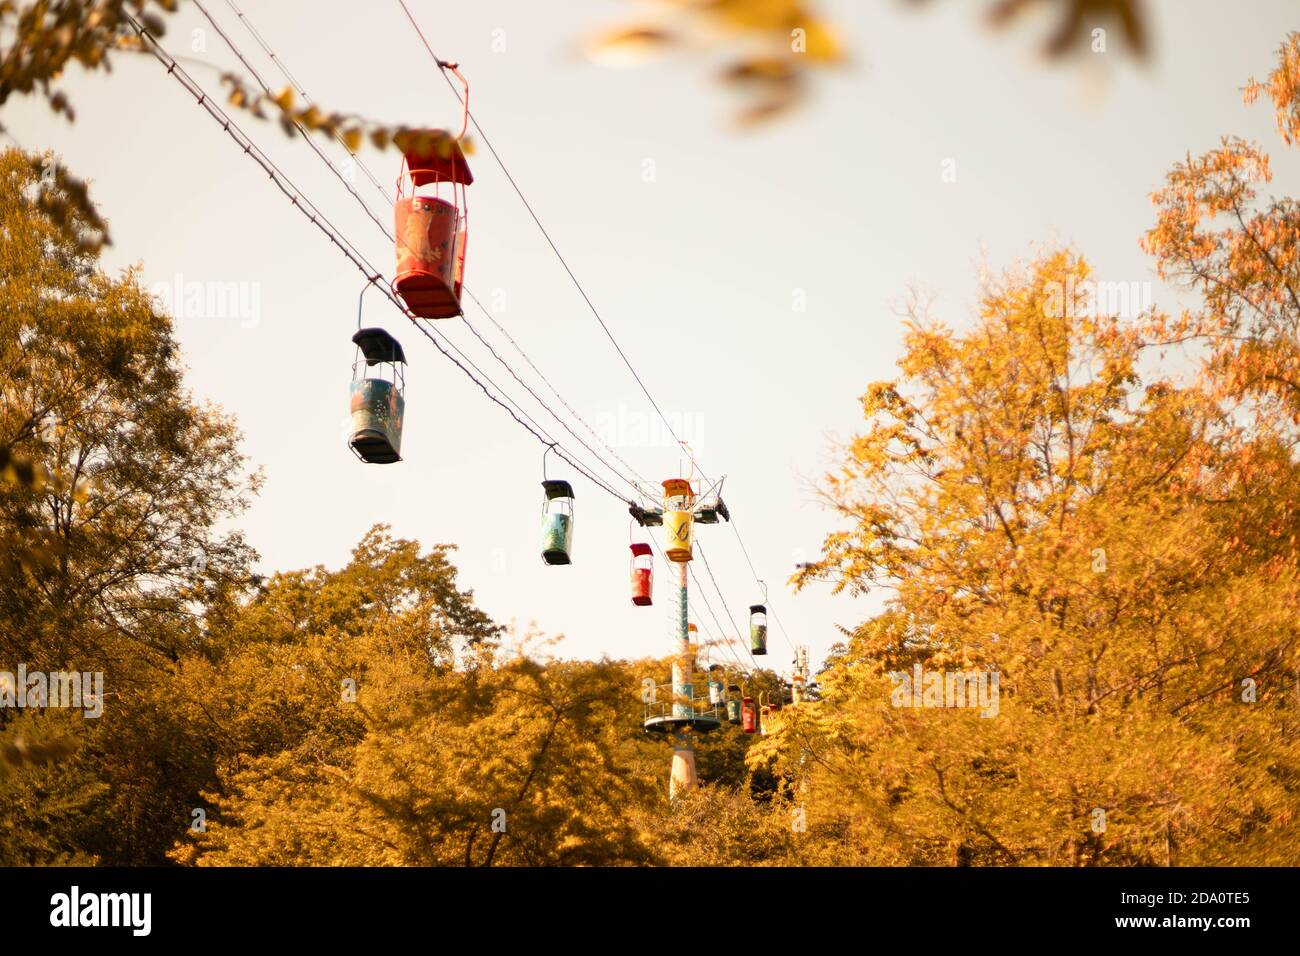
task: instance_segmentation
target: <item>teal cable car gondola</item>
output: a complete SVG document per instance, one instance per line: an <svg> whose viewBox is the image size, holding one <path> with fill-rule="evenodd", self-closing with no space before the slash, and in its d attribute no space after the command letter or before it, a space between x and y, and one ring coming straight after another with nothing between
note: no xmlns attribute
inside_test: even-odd
<svg viewBox="0 0 1300 956"><path fill-rule="evenodd" d="M726 708L727 720L733 724L740 724L742 720L742 697L741 686L734 684L729 684L727 691Z"/></svg>

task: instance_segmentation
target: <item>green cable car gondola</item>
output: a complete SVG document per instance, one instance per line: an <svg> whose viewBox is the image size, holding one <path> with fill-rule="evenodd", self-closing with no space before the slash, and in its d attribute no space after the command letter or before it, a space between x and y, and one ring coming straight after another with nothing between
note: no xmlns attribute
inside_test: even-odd
<svg viewBox="0 0 1300 956"><path fill-rule="evenodd" d="M382 328L362 328L351 337L357 348L351 387L351 427L349 447L364 462L384 464L401 461L400 451L404 413L404 369L406 362L402 346L394 337Z"/></svg>
<svg viewBox="0 0 1300 956"><path fill-rule="evenodd" d="M740 724L742 720L742 695L740 685L732 684L727 687L726 709L727 719L731 724Z"/></svg>

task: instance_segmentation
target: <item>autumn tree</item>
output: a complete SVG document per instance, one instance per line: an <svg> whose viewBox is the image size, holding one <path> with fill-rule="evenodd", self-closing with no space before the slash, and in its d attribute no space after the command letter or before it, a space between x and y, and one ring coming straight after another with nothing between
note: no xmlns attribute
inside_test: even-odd
<svg viewBox="0 0 1300 956"><path fill-rule="evenodd" d="M108 665L133 653L174 661L185 647L201 639L190 602L215 582L245 576L250 552L238 533L217 534L214 526L239 512L256 483L247 474L234 423L215 409L196 404L185 389L170 318L158 312L132 272L117 280L104 274L42 214L33 199L44 187L17 150L0 155L4 190L0 203L0 271L0 445L11 459L35 463L31 483L19 482L11 469L0 504L0 533L7 545L36 544L40 561L5 561L0 616L23 626L6 628L9 654L19 659L51 664Z"/></svg>
<svg viewBox="0 0 1300 956"><path fill-rule="evenodd" d="M1295 502L1300 478L1284 435L1228 416L1212 394L1163 379L1139 381L1139 325L1095 312L1083 259L1056 251L988 286L972 328L957 333L914 313L909 323L899 380L874 383L862 400L867 429L846 447L840 471L826 480L825 497L847 526L827 536L823 558L802 573L801 581L830 577L838 588L887 593L886 609L854 630L844 654L821 679L824 702L789 714L781 736L762 744L785 775L808 790L810 826L838 833L882 863L1151 864L1217 860L1281 862L1293 851L1298 752L1289 695L1297 669ZM918 665L924 674L998 674L1000 695L993 711L947 706L943 690L926 707L900 706L897 690Z"/></svg>
<svg viewBox="0 0 1300 956"><path fill-rule="evenodd" d="M253 554L237 532L221 533L255 490L230 419L188 397L170 322L139 288L134 272L109 278L77 233L91 224L74 219L71 235L49 210L62 185L35 172L52 159L7 152L0 161L7 187L0 205L0 371L0 548L0 669L103 671L106 691L102 718L56 710L0 711L0 860L10 863L159 863L170 848L180 861L239 862L521 864L657 861L631 809L665 806L663 747L641 731L640 681L667 662L571 662L500 650L500 630L458 585L450 545L426 549L377 527L359 543L345 569L290 572L262 581L249 575ZM743 779L742 744L702 747L706 774L737 787Z"/></svg>
<svg viewBox="0 0 1300 956"><path fill-rule="evenodd" d="M706 783L680 795L668 807L658 806L637 815L645 831L647 840L656 850L663 865L680 866L788 866L834 861L801 855L800 850L806 847L816 852L819 848L815 842L803 839L794 815L798 808L779 803L754 800L746 789Z"/></svg>
<svg viewBox="0 0 1300 956"><path fill-rule="evenodd" d="M220 778L208 794L211 813L206 830L178 836L177 860L212 865L237 863L485 865L595 862L644 859L646 851L625 819L624 804L638 800L639 776L626 770L637 758L634 679L616 665L545 661L500 649L500 631L458 587L445 545L421 555L419 547L376 528L361 542L346 568L280 574L232 618L211 659L185 663L180 706L219 731L212 742L222 756Z"/></svg>
<svg viewBox="0 0 1300 956"><path fill-rule="evenodd" d="M0 499L0 670L103 672L104 717L69 723L61 717L16 723L13 709L0 709L0 734L18 755L71 739L79 745L73 761L97 788L98 802L79 819L81 847L103 859L113 858L114 846L134 861L149 858L148 816L160 801L152 783L168 790L185 776L169 772L164 748L177 741L144 716L159 703L150 697L167 668L204 640L201 613L205 593L243 583L252 554L238 532L217 532L217 527L240 512L257 481L247 473L233 422L217 410L196 404L185 389L170 318L157 311L131 271L116 279L100 271L95 256L70 238L39 197L60 187L34 175L32 158L11 149L0 156L0 390L0 446L4 455ZM5 783L11 789L24 779L54 803L65 798L49 781L68 775L67 768L33 769ZM37 797L30 793L4 801L12 812ZM43 730L59 726L51 741Z"/></svg>
<svg viewBox="0 0 1300 956"><path fill-rule="evenodd" d="M0 855L0 863L7 866L30 865L93 865L100 858L85 846L85 819L96 816L106 803L108 784L98 777L92 762L68 758L76 753L76 741L83 736L80 716L57 713L42 714L27 712L9 718L0 729Z"/></svg>
<svg viewBox="0 0 1300 956"><path fill-rule="evenodd" d="M1300 202L1291 197L1261 197L1260 192L1272 179L1269 156L1260 146L1237 137L1224 137L1219 148L1175 165L1153 198L1157 209L1156 225L1144 236L1143 245L1153 255L1161 276L1189 287L1199 295L1197 306L1154 323L1148 333L1155 343L1195 342L1205 346L1207 379L1221 398L1250 403L1255 414L1276 414L1295 425L1300 424L1300 244ZM1248 103L1266 93L1273 103L1278 130L1287 146L1300 144L1300 33L1290 34L1281 46L1278 65L1264 82L1250 80L1244 93Z"/></svg>

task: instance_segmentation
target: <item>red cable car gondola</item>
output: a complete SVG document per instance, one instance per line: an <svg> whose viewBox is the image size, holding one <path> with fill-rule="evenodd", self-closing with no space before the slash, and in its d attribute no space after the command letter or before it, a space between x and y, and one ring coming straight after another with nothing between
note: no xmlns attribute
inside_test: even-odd
<svg viewBox="0 0 1300 956"><path fill-rule="evenodd" d="M421 318L438 319L461 315L460 295L463 281L468 217L464 188L474 181L458 139L443 130L425 130L413 133L404 151L403 172L399 175L395 217L397 269L392 288L413 315ZM418 194L418 188L433 186L433 195ZM411 185L410 197L404 192L407 179Z"/></svg>
<svg viewBox="0 0 1300 956"><path fill-rule="evenodd" d="M632 556L630 570L632 603L637 606L651 606L652 600L653 559L650 545L643 542L634 542L630 546Z"/></svg>
<svg viewBox="0 0 1300 956"><path fill-rule="evenodd" d="M753 698L744 695L741 705L741 720L743 733L752 734L757 731L757 714Z"/></svg>

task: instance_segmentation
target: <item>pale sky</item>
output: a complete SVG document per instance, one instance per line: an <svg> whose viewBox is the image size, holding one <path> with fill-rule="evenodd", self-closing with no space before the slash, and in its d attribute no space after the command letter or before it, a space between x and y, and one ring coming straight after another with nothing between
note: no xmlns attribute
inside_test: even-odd
<svg viewBox="0 0 1300 956"><path fill-rule="evenodd" d="M1155 281L1137 240L1153 219L1148 197L1172 162L1213 147L1225 133L1261 140L1272 154L1276 189L1295 194L1297 162L1275 136L1269 107L1241 105L1240 86L1269 70L1284 33L1300 26L1294 1L1166 0L1149 4L1154 58L1137 66L1112 27L1107 52L1049 65L1036 54L1046 22L992 35L972 3L820 2L855 57L852 68L818 75L807 106L758 132L738 133L727 122L738 100L711 80L718 61L684 54L628 70L594 66L577 52L583 37L636 16L633 3L407 0L440 57L461 62L477 118L651 391L710 476L726 474L725 497L791 642L809 645L814 667L839 634L880 607L881 596L832 597L827 586L792 595L784 583L798 561L813 559L836 518L816 504L809 484L835 465L831 445L861 425L859 398L871 381L894 376L901 335L895 304L914 286L937 295L936 314L959 328L970 319L981 262L998 271L1046 242L1071 242L1105 282ZM344 446L359 274L287 201L151 57L117 55L113 74L71 72L66 87L78 114L71 126L34 101L12 100L1 119L25 148L57 150L74 174L88 177L114 234L106 268L141 263L145 283L244 283L245 313L176 317L192 390L238 417L250 459L266 471L265 489L241 522L266 572L341 563L368 527L386 521L400 537L457 544L461 582L493 618L566 636L557 652L572 658L669 654L669 575L659 566L654 608L632 607L627 584L629 521L624 507L552 459L548 474L573 480L577 494L574 565L555 569L540 561L541 445L487 399L377 294L367 295L366 325L384 325L403 342L410 362L402 464L363 466ZM490 155L475 155L466 282L567 400L638 472L655 481L678 474L679 454ZM394 0L241 0L240 7L315 101L386 122L456 127L460 109ZM392 276L393 247L304 143L236 113L236 119L349 238ZM697 532L726 599L725 612L696 559L715 611L742 626L759 592L731 529L721 524ZM577 446L454 319L438 327L567 446ZM168 50L234 69L237 61L210 30L204 52L190 52L199 12L186 8L163 39ZM207 6L274 87L285 82L221 0ZM474 325L542 396L552 398L490 322L467 305ZM363 161L389 187L399 171L396 154L363 151ZM773 625L766 663L788 673L791 649ZM392 214L361 175L355 187L386 223ZM215 92L217 72L193 68L194 77ZM1173 308L1176 298L1154 285L1157 303ZM943 182L944 161L955 161L956 182ZM701 603L693 619L717 631Z"/></svg>

